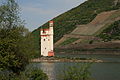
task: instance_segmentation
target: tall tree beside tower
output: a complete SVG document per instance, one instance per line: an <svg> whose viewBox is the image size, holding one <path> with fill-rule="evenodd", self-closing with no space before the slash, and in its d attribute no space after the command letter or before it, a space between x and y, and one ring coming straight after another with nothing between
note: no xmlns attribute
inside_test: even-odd
<svg viewBox="0 0 120 80"><path fill-rule="evenodd" d="M32 41L32 37L30 32L24 27L24 23L22 22L25 22L21 20L19 16L19 7L15 0L5 0L3 4L0 4L0 71L2 71L6 70L11 71L15 73L19 74L20 71L24 70L26 65L30 62L28 62L29 57L28 57L29 55L31 59L31 57L34 52L34 43Z"/></svg>

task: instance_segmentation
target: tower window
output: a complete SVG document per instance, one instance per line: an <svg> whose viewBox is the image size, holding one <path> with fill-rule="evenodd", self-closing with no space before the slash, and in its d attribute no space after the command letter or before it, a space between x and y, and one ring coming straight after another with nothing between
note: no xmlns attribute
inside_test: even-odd
<svg viewBox="0 0 120 80"><path fill-rule="evenodd" d="M44 40L45 42L45 39Z"/></svg>
<svg viewBox="0 0 120 80"><path fill-rule="evenodd" d="M45 30L43 30L43 33L45 33Z"/></svg>

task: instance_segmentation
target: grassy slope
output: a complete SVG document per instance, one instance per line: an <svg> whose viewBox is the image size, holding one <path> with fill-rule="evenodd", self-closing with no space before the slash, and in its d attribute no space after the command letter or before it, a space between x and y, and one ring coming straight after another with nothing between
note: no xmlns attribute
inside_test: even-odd
<svg viewBox="0 0 120 80"><path fill-rule="evenodd" d="M115 5L114 2L116 0L89 0L80 5L60 15L53 19L55 23L54 29L55 34L54 38L55 42L59 40L64 34L67 34L74 30L76 27L76 25L85 24L86 24L92 21L96 16L98 14L104 11L108 11L113 10L120 8L120 3L119 3ZM33 35L35 36L35 40L37 49L39 49L39 46L38 45L40 41L39 40L40 36L39 38L39 32L40 26L39 28L33 31ZM44 28L48 27L48 22L44 24L43 27Z"/></svg>

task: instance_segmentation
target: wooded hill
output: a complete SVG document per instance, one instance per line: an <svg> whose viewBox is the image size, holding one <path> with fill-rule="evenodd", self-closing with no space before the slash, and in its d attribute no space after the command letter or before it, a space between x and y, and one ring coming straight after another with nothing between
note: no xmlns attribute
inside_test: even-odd
<svg viewBox="0 0 120 80"><path fill-rule="evenodd" d="M95 19L96 16L102 12L115 10L119 10L120 8L120 0L88 0L86 1L80 5L60 15L52 19L55 23L54 30L54 39L55 41L53 42L56 42L62 38L65 34L69 34L75 29L76 29L77 26L75 25L84 25L89 23L94 19ZM48 22L46 22L46 23L37 29L33 31L34 39L35 37L36 48L40 49L39 48L40 40L39 40L40 38L39 33L40 29L39 31L40 28L44 28L48 27ZM99 32L102 32L97 35L98 37L100 34L100 37L104 35L102 34L104 31L104 34L106 30L105 30L106 28L101 31ZM114 29L111 27L110 29L108 28L107 30L109 30ZM115 25L120 22L118 21L119 22L115 22ZM75 40L73 39L72 39L73 41Z"/></svg>

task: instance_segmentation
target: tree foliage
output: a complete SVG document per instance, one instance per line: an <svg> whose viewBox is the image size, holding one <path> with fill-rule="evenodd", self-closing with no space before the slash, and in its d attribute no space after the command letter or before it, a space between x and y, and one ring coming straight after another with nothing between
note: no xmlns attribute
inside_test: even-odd
<svg viewBox="0 0 120 80"><path fill-rule="evenodd" d="M14 1L16 0L6 0L5 3L0 5L0 70L4 71L5 70L11 71L18 74L20 73L20 71L24 70L26 65L27 65L29 61L27 60L32 57L34 52L34 44L32 40L34 38L30 35L32 34L28 31L29 30L25 28L22 20L20 19L19 14L19 8L16 2Z"/></svg>
<svg viewBox="0 0 120 80"><path fill-rule="evenodd" d="M97 36L99 37L104 41L119 40L120 40L120 20L116 21L112 24L110 25L105 29L98 35Z"/></svg>
<svg viewBox="0 0 120 80"><path fill-rule="evenodd" d="M42 70L38 69L40 70L35 69L33 70L28 74L25 76L28 76L30 80L48 80L48 77Z"/></svg>
<svg viewBox="0 0 120 80"><path fill-rule="evenodd" d="M21 75L17 75L12 72L3 72L5 73L1 72L0 73L0 80L48 80L48 76L40 69L28 68L30 69L27 69L24 71L19 74Z"/></svg>
<svg viewBox="0 0 120 80"><path fill-rule="evenodd" d="M60 80L90 80L91 78L91 74L89 70L89 69L91 65L91 63L87 64L89 63L85 63L81 64L77 64L73 66L72 64L71 66L64 68L66 69L62 72L65 73L60 76Z"/></svg>
<svg viewBox="0 0 120 80"><path fill-rule="evenodd" d="M5 1L2 5L1 3L0 10L0 28L3 28L10 29L14 27L22 25L22 21L21 23L22 19L21 21L20 18L18 14L19 14L19 7L17 3L16 4L15 0L5 0Z"/></svg>

